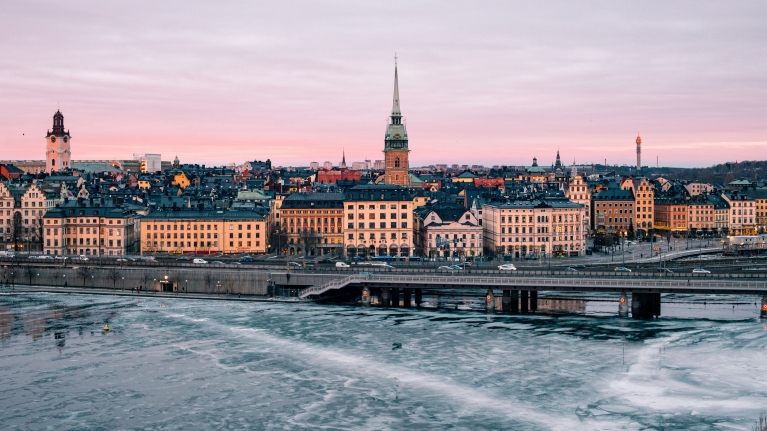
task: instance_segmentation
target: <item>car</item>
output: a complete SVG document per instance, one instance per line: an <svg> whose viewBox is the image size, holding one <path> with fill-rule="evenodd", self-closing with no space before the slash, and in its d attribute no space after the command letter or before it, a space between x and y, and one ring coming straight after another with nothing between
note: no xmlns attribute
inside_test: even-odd
<svg viewBox="0 0 767 431"><path fill-rule="evenodd" d="M79 258L79 260L83 261L87 261L89 260L87 256L83 255L80 255Z"/></svg>
<svg viewBox="0 0 767 431"><path fill-rule="evenodd" d="M193 258L193 263L196 264L205 264L209 263L205 260L201 258L195 258L194 260Z"/></svg>
<svg viewBox="0 0 767 431"><path fill-rule="evenodd" d="M348 268L351 266L344 262L336 262L335 267L338 268Z"/></svg>
<svg viewBox="0 0 767 431"><path fill-rule="evenodd" d="M658 273L663 274L673 274L673 271L667 268L661 268L657 270Z"/></svg>
<svg viewBox="0 0 767 431"><path fill-rule="evenodd" d="M251 263L255 262L255 259L253 257L249 256L244 256L239 259L240 264L241 263Z"/></svg>
<svg viewBox="0 0 767 431"><path fill-rule="evenodd" d="M225 262L217 261L211 261L210 263L214 265L223 265L224 263Z"/></svg>
<svg viewBox="0 0 767 431"><path fill-rule="evenodd" d="M234 261L236 262L230 262L230 264L235 265L242 265L242 263L238 262Z"/></svg>
<svg viewBox="0 0 767 431"><path fill-rule="evenodd" d="M386 262L375 262L370 265L373 266L381 268L395 268Z"/></svg>
<svg viewBox="0 0 767 431"><path fill-rule="evenodd" d="M586 269L586 266L583 264L574 264L576 265L572 265L569 267L580 270L585 269Z"/></svg>
<svg viewBox="0 0 767 431"><path fill-rule="evenodd" d="M568 272L578 272L578 270L572 267L567 267L566 270Z"/></svg>
<svg viewBox="0 0 767 431"><path fill-rule="evenodd" d="M290 267L301 267L303 266L299 263L295 262L290 261L292 262L287 262L287 266Z"/></svg>
<svg viewBox="0 0 767 431"><path fill-rule="evenodd" d="M442 270L450 270L454 271L456 270L460 270L464 269L460 266L458 265L450 265L448 266L441 266L437 269Z"/></svg>
<svg viewBox="0 0 767 431"><path fill-rule="evenodd" d="M57 255L56 254L55 259L60 260L65 260L68 258L65 256Z"/></svg>
<svg viewBox="0 0 767 431"><path fill-rule="evenodd" d="M120 258L116 259L116 262L127 262L130 260L123 258Z"/></svg>
<svg viewBox="0 0 767 431"><path fill-rule="evenodd" d="M472 267L473 265L473 263L469 261L465 261L458 264L459 266L468 267Z"/></svg>
<svg viewBox="0 0 767 431"><path fill-rule="evenodd" d="M498 270L505 271L515 271L517 270L514 264L503 264L498 266Z"/></svg>
<svg viewBox="0 0 767 431"><path fill-rule="evenodd" d="M711 274L711 271L701 268L696 268L692 270L693 275L694 274Z"/></svg>
<svg viewBox="0 0 767 431"><path fill-rule="evenodd" d="M192 257L188 256L184 256L176 258L177 261L191 261L192 259Z"/></svg>
<svg viewBox="0 0 767 431"><path fill-rule="evenodd" d="M624 267L616 267L615 266L614 271L621 272L632 272L631 269Z"/></svg>

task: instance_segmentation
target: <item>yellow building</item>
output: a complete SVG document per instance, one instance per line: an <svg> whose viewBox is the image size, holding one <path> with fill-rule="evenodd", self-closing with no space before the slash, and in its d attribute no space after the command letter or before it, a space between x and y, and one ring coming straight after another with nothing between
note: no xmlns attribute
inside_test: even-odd
<svg viewBox="0 0 767 431"><path fill-rule="evenodd" d="M394 185L360 185L349 189L344 204L345 239L346 255L351 256L411 256L413 252L413 195L410 190Z"/></svg>
<svg viewBox="0 0 767 431"><path fill-rule="evenodd" d="M630 178L623 182L621 188L624 190L632 190L634 195L635 223L635 231L637 235L647 234L654 229L654 188L647 178Z"/></svg>
<svg viewBox="0 0 767 431"><path fill-rule="evenodd" d="M189 180L184 172L178 172L174 177L173 182L172 180L172 185L178 186L179 188L183 189L190 185L190 181Z"/></svg>
<svg viewBox="0 0 767 431"><path fill-rule="evenodd" d="M287 236L287 243L282 245L283 251L289 255L303 254L309 256L324 255L334 253L340 256L343 252L343 235L344 193L294 193L281 201L280 209L281 217L281 228Z"/></svg>
<svg viewBox="0 0 767 431"><path fill-rule="evenodd" d="M162 252L173 253L188 253L207 254L221 252L227 254L245 253L252 254L265 253L268 238L265 219L262 215L248 211L207 211L184 210L180 211L161 211L153 212L141 219L141 254Z"/></svg>

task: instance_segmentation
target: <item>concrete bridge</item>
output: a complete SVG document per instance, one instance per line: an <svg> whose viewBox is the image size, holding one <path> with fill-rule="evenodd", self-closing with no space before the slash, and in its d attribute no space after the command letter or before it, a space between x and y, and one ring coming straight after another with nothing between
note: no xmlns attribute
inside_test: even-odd
<svg viewBox="0 0 767 431"><path fill-rule="evenodd" d="M587 276L519 275L497 276L366 273L343 276L335 274L292 274L286 272L269 274L273 283L292 285L299 289L298 296L305 299L328 300L335 298L361 298L361 302L366 305L396 306L411 307L414 293L416 306L420 306L423 290L442 292L460 290L475 290L486 291L487 305L493 304L497 289L502 292L502 310L512 312L536 311L539 291L577 292L621 292L619 312L627 315L630 292L632 316L636 318L650 318L660 315L661 293L692 294L750 294L762 296L762 315L767 318L767 280L763 277L746 278L742 274L720 275L713 277L661 277L646 275L611 276L592 274Z"/></svg>

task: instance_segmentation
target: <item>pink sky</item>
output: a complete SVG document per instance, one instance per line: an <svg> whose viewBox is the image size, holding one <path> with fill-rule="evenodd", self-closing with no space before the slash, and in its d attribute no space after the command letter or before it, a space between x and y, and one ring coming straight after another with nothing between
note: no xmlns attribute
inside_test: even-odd
<svg viewBox="0 0 767 431"><path fill-rule="evenodd" d="M293 2L58 1L7 1L0 3L0 159L40 159L58 102L72 135L73 159L122 159L141 152L160 152L167 161L178 155L182 162L217 164L269 158L277 165L305 165L313 161L338 163L344 147L348 161L382 158L385 123L391 108L394 51L398 52L402 111L407 120L412 166L438 163L522 165L537 157L542 165L552 163L558 147L564 162L635 164L635 133L642 132L644 164L682 166L705 166L725 161L767 158L767 2L561 2Z"/></svg>

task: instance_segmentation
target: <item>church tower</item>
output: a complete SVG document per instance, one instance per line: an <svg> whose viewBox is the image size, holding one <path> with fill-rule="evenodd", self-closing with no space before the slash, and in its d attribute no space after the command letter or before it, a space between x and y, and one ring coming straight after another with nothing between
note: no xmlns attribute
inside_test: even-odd
<svg viewBox="0 0 767 431"><path fill-rule="evenodd" d="M385 183L403 186L410 186L408 155L409 157L408 140L405 126L402 122L402 116L400 108L397 65L395 56L395 71L393 105L390 120L386 130L384 154L385 158Z"/></svg>
<svg viewBox="0 0 767 431"><path fill-rule="evenodd" d="M642 141L641 136L638 135L635 142L636 142L637 163L636 167L637 173L641 170L641 145Z"/></svg>
<svg viewBox="0 0 767 431"><path fill-rule="evenodd" d="M48 131L46 138L47 147L46 154L46 172L50 174L51 172L64 170L70 168L70 159L71 155L70 148L70 142L71 138L68 130L65 131L63 122L64 118L60 111L61 110L57 110L53 117L53 129Z"/></svg>

